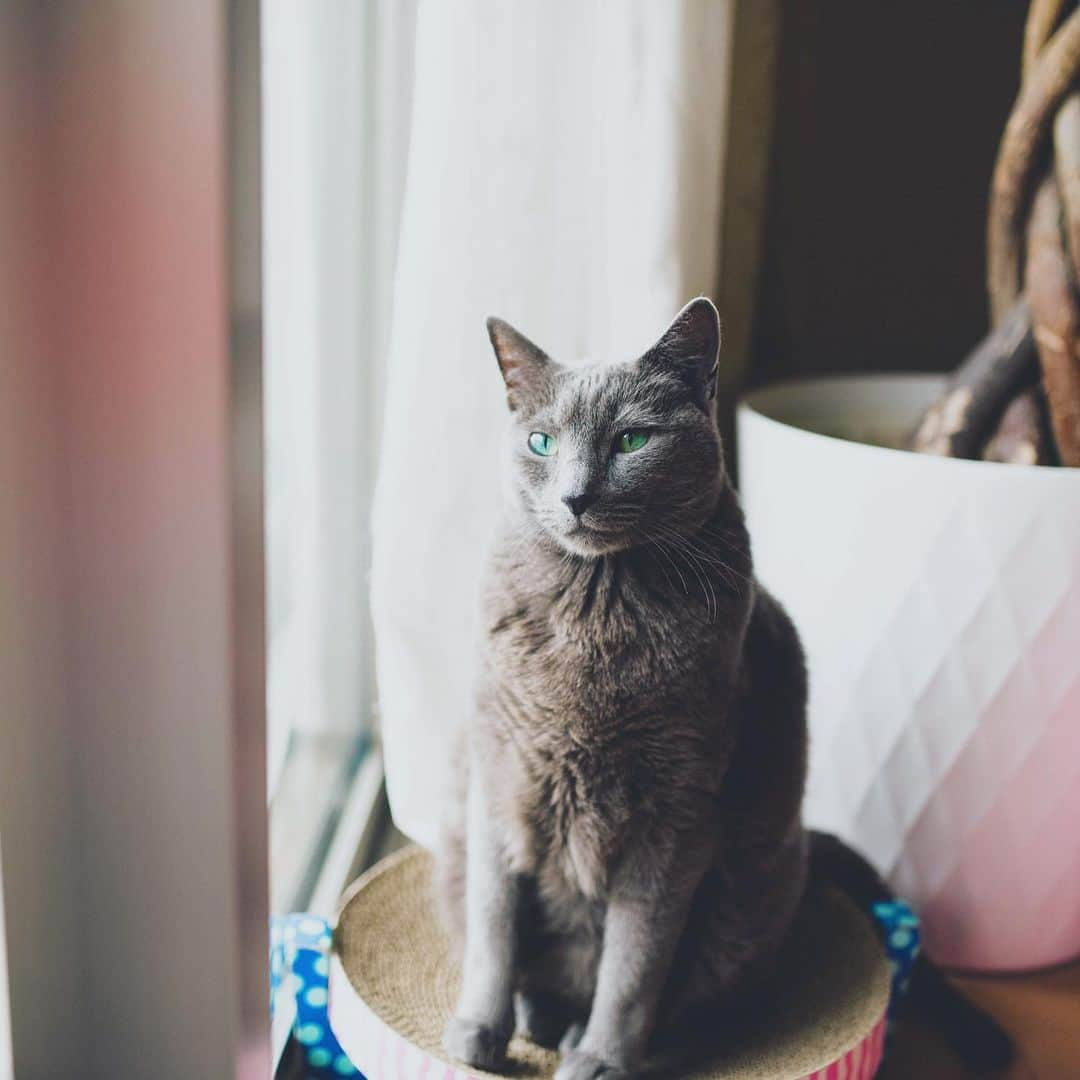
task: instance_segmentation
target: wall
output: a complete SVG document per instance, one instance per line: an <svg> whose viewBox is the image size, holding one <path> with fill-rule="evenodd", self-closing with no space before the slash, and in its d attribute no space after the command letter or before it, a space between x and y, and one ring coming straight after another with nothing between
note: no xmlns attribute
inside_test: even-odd
<svg viewBox="0 0 1080 1080"><path fill-rule="evenodd" d="M788 0L783 4L775 121L763 258L751 350L750 380L756 385L789 375L857 370L942 370L953 366L985 330L984 239L986 197L997 144L1017 87L1025 5L1011 0L917 0L903 5L844 0L816 3Z"/></svg>

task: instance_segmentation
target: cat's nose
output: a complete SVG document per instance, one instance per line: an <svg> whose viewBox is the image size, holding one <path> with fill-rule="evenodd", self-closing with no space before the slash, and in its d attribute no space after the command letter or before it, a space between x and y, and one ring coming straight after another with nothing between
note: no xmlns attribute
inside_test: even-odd
<svg viewBox="0 0 1080 1080"><path fill-rule="evenodd" d="M562 496L562 500L575 517L579 517L595 502L597 497L594 493L588 492L575 493Z"/></svg>

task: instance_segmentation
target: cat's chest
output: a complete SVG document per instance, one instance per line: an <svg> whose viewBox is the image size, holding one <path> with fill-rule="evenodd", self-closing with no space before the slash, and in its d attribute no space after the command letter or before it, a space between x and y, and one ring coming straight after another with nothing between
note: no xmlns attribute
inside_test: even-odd
<svg viewBox="0 0 1080 1080"><path fill-rule="evenodd" d="M614 719L623 711L656 705L694 683L699 670L709 665L714 646L711 629L671 608L655 606L631 594L619 593L612 597L600 591L591 604L574 594L537 595L515 598L492 622L487 645L495 676L513 690L516 702L529 711L550 711L592 722Z"/></svg>
<svg viewBox="0 0 1080 1080"><path fill-rule="evenodd" d="M565 588L526 590L504 586L490 594L481 708L503 734L498 772L505 777L510 796L504 805L513 838L518 869L536 876L543 890L602 897L620 860L650 832L650 823L663 815L680 783L710 766L699 736L724 701L725 653L718 627L688 605L658 602L610 569L576 577Z"/></svg>
<svg viewBox="0 0 1080 1080"><path fill-rule="evenodd" d="M529 777L523 796L517 800L517 832L525 840L520 854L523 869L535 876L546 893L571 892L596 900L604 895L615 865L626 846L633 821L631 789L632 777L622 761L602 761L597 753L564 747L543 759L534 752L526 766Z"/></svg>

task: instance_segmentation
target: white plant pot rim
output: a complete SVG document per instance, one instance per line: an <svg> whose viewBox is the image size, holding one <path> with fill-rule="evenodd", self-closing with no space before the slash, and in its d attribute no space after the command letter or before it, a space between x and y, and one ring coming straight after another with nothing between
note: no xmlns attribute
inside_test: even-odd
<svg viewBox="0 0 1080 1080"><path fill-rule="evenodd" d="M1014 475L1016 470L1026 470L1042 475L1053 475L1065 486L1080 485L1080 470L1055 466L1000 463L916 453L906 449L884 446L822 430L808 419L796 419L792 415L814 405L835 405L842 402L854 402L857 398L872 399L883 416L889 413L888 404L881 399L884 393L903 387L932 401L944 388L948 377L938 373L882 373L849 375L843 374L782 380L748 392L739 399L737 413L755 417L757 421L799 431L809 439L848 444L855 452L891 456L902 455L925 463L925 468L968 470L1005 470Z"/></svg>

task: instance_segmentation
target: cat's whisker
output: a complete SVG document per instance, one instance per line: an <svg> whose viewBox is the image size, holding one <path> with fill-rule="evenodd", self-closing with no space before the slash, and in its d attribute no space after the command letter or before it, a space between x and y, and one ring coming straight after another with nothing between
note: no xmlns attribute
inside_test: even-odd
<svg viewBox="0 0 1080 1080"><path fill-rule="evenodd" d="M709 567L717 570L728 584L741 596L737 586L726 574L727 567L723 563L697 547L681 534L667 526L660 526L668 540L677 548L694 568L696 574L699 567L704 576L703 588L707 587L712 599L712 619L718 616L719 603L715 588L709 576Z"/></svg>
<svg viewBox="0 0 1080 1080"><path fill-rule="evenodd" d="M674 591L674 586L668 573L663 564L657 561L656 564L661 570L669 587ZM656 542L651 540L646 542L650 548L656 548L657 546Z"/></svg>
<svg viewBox="0 0 1080 1080"><path fill-rule="evenodd" d="M706 523L703 527L701 531L724 544L738 555L743 556L745 555L744 547L740 545L737 538L733 539L730 530L720 530Z"/></svg>
<svg viewBox="0 0 1080 1080"><path fill-rule="evenodd" d="M668 561L679 578L682 585L684 594L689 595L689 590L684 577L675 562L668 553L662 543L652 539L648 540Z"/></svg>
<svg viewBox="0 0 1080 1080"><path fill-rule="evenodd" d="M670 533L657 523L653 523L652 529L646 535L652 544L664 553L671 562L673 554L681 559L685 559L685 554L674 541ZM678 564L673 562L677 569Z"/></svg>
<svg viewBox="0 0 1080 1080"><path fill-rule="evenodd" d="M706 604L707 617L710 622L714 621L718 613L718 602L715 591L708 580L707 573L703 574L701 568L694 558L685 551L680 549L677 538L669 536L665 533L661 534L674 546L674 550L685 559L687 567L693 574L701 587ZM663 544L658 544L658 550L665 550ZM683 578L684 587L685 589L685 578Z"/></svg>
<svg viewBox="0 0 1080 1080"><path fill-rule="evenodd" d="M741 592L731 575L746 582L751 580L748 576L726 562L715 553L703 549L687 536L676 533L679 539L683 543L701 559L710 565L714 566L741 596ZM707 531L707 526L699 531L699 535Z"/></svg>

